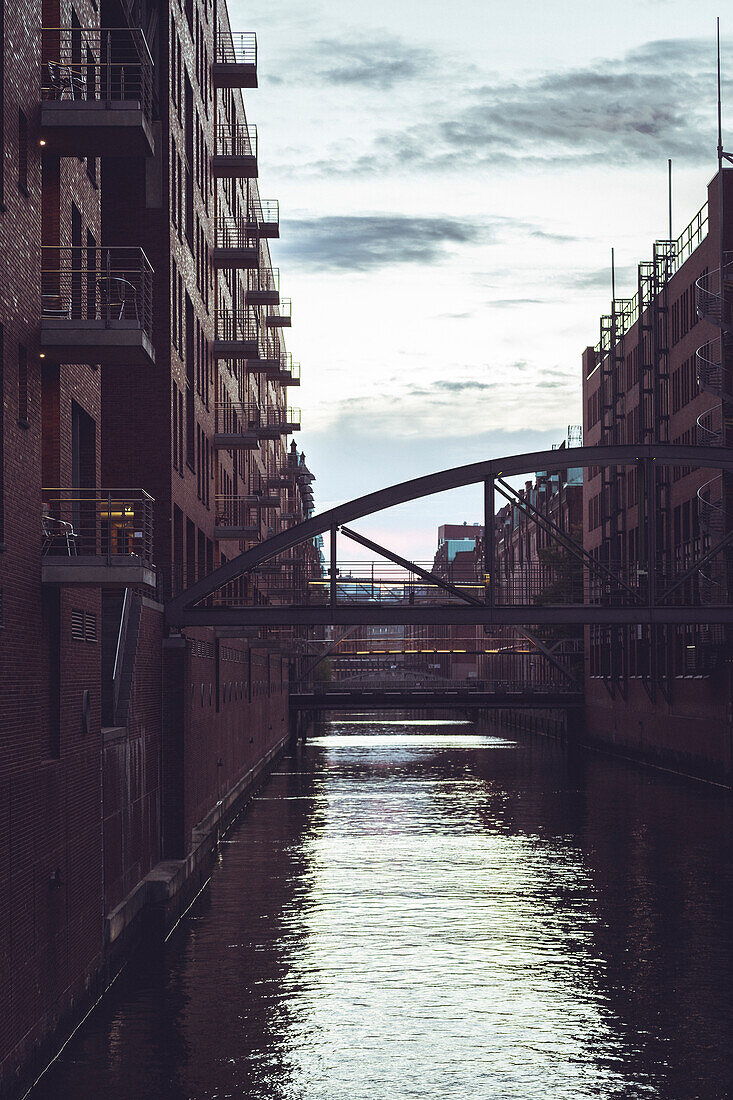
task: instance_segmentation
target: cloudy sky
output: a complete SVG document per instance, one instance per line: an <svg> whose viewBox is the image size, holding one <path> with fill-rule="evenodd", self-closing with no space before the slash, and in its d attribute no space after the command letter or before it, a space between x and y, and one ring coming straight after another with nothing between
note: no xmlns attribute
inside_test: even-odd
<svg viewBox="0 0 733 1100"><path fill-rule="evenodd" d="M580 357L584 346L598 342L598 318L610 302L610 249L615 246L618 292L634 292L636 261L648 256L654 238L667 236L667 157L674 161L674 233L678 235L703 203L715 165L715 17L721 5L690 0L512 0L370 0L283 0L275 4L231 0L232 26L258 33L260 88L247 96L248 119L258 124L261 195L281 200L281 239L272 246L284 293L294 300L289 348L302 363L303 383L289 398L304 411L300 443L315 474L317 510L392 482L465 462L546 446L580 420ZM360 526L420 559L432 556L437 523L479 520L478 499L466 492L408 507ZM733 130L733 20L723 16L724 93Z"/></svg>

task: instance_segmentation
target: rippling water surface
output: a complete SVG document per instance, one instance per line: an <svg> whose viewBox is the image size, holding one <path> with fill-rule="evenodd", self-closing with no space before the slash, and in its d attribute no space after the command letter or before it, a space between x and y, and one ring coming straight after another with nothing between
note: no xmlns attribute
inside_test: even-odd
<svg viewBox="0 0 733 1100"><path fill-rule="evenodd" d="M32 1094L32 1100L218 1100L241 1097L259 1100L565 1100L660 1097L666 1100L716 1100L733 1095L733 966L731 800L724 792L601 757L570 758L553 743L478 732L466 723L332 722L295 757L283 759L223 848L209 889L160 955L131 967Z"/></svg>

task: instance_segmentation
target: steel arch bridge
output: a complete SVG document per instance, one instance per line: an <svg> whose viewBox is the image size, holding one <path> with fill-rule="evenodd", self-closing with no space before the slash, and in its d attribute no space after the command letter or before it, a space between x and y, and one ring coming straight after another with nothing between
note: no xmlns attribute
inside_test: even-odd
<svg viewBox="0 0 733 1100"><path fill-rule="evenodd" d="M713 472L713 478L729 483L733 468L733 449L668 444L626 445L568 448L524 453L448 469L384 488L335 507L271 537L234 558L168 602L165 617L169 627L208 626L237 629L280 626L474 624L501 626L607 624L644 624L651 626L733 623L733 608L727 583L704 596L697 581L707 566L732 544L733 530L729 522L712 532L698 558L684 567L660 566L662 535L656 501L657 470L666 466ZM493 524L496 493L519 508L580 564L583 586L552 603L501 586L496 568L494 539L485 539L482 585L457 585L363 536L346 525L391 507L450 490L475 484L483 485L485 530ZM624 572L623 564L598 560L516 492L506 479L521 475L593 467L607 470L636 469L640 487L639 523L645 530L646 568ZM257 579L295 568L291 552L325 534L330 536L330 565L321 587L297 593L275 585L270 596ZM398 567L401 572L381 598L368 591L368 580L338 574L338 537L353 541ZM244 578L246 591L232 594L234 583Z"/></svg>

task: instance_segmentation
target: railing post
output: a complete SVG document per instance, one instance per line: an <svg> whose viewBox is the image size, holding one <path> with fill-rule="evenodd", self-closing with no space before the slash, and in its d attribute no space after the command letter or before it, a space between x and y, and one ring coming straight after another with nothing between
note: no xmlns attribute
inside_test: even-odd
<svg viewBox="0 0 733 1100"><path fill-rule="evenodd" d="M330 607L335 608L337 600L337 530L334 524L330 530L330 583L329 587L330 595Z"/></svg>
<svg viewBox="0 0 733 1100"><path fill-rule="evenodd" d="M484 572L485 600L492 609L495 605L495 535L494 512L494 481L493 468L491 468L490 476L485 479L484 484Z"/></svg>
<svg viewBox="0 0 733 1100"><path fill-rule="evenodd" d="M112 506L111 493L108 492L107 503L107 564L111 566L111 553L112 531Z"/></svg>

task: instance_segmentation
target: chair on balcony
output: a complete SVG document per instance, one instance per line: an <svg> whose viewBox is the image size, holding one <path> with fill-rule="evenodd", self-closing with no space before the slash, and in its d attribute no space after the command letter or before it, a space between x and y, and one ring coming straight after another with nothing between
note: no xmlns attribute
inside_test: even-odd
<svg viewBox="0 0 733 1100"><path fill-rule="evenodd" d="M48 505L44 504L42 518L42 556L55 555L76 556L78 552L78 536L71 522L65 521L51 515L48 510Z"/></svg>
<svg viewBox="0 0 733 1100"><path fill-rule="evenodd" d="M66 297L59 293L47 293L41 295L42 303L42 316L53 318L71 319L72 313L71 301L70 297Z"/></svg>
<svg viewBox="0 0 733 1100"><path fill-rule="evenodd" d="M44 90L49 93L46 98L58 100L70 99L75 100L82 100L86 98L87 83L86 78L82 70L73 66L56 62L47 62L47 81Z"/></svg>
<svg viewBox="0 0 733 1100"><path fill-rule="evenodd" d="M121 276L104 276L97 281L99 304L97 314L97 320L114 320L133 319L139 322L137 288L133 282Z"/></svg>

